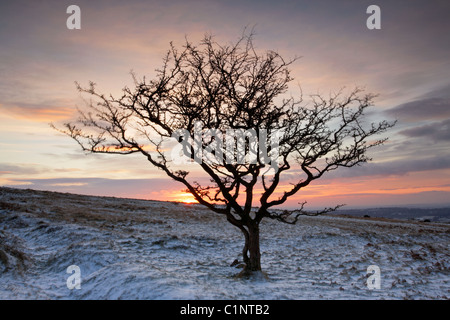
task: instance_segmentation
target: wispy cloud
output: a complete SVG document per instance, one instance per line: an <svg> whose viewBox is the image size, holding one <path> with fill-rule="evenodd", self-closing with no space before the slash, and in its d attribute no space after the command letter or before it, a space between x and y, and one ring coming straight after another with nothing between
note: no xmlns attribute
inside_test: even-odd
<svg viewBox="0 0 450 320"><path fill-rule="evenodd" d="M443 170L450 169L450 157L432 156L423 158L423 155L419 155L415 158L406 159L402 158L396 161L392 161L375 163L370 162L350 169L342 168L327 175L328 178L349 177L391 176L401 176L416 172Z"/></svg>
<svg viewBox="0 0 450 320"><path fill-rule="evenodd" d="M4 163L0 163L0 176L8 175L12 175L16 177L30 176L34 176L44 174L58 173L60 174L64 173L66 174L75 172L79 172L81 170L78 168L71 168L67 167L63 168L59 168L35 163L24 163L18 164Z"/></svg>
<svg viewBox="0 0 450 320"><path fill-rule="evenodd" d="M413 138L422 138L428 140L426 141L431 141L435 142L439 141L450 142L450 119L439 122L436 122L429 124L421 126L415 127L400 131L400 133L408 137Z"/></svg>
<svg viewBox="0 0 450 320"><path fill-rule="evenodd" d="M76 111L74 107L70 102L64 101L55 101L51 102L45 101L41 103L26 103L22 102L10 103L6 103L0 104L0 112L2 112L13 115L17 118L40 122L49 122L62 120L69 119L73 117Z"/></svg>
<svg viewBox="0 0 450 320"><path fill-rule="evenodd" d="M33 175L41 173L45 171L40 165L26 164L10 164L0 163L0 175Z"/></svg>
<svg viewBox="0 0 450 320"><path fill-rule="evenodd" d="M441 119L444 117L450 117L450 97L434 97L432 98L427 98L419 99L409 102L400 105L386 111L388 115L395 117L403 121L410 122L414 122L428 120L432 120Z"/></svg>

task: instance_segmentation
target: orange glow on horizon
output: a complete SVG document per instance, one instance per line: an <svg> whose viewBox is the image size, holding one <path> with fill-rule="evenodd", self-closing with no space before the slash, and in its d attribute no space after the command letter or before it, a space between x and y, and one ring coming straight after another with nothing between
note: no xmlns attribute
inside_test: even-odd
<svg viewBox="0 0 450 320"><path fill-rule="evenodd" d="M191 204L198 203L198 202L191 193L187 193L187 192L185 193L180 193L174 196L175 201L184 203L189 204Z"/></svg>

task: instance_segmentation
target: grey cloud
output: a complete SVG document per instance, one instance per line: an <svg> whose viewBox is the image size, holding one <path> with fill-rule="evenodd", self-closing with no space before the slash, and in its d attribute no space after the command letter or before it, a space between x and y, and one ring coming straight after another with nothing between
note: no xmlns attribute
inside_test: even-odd
<svg viewBox="0 0 450 320"><path fill-rule="evenodd" d="M48 167L38 164L20 164L0 163L0 176L5 175L24 176L30 176L35 175L52 172L61 173L68 173L72 172L81 171L81 169L75 168L54 168Z"/></svg>
<svg viewBox="0 0 450 320"><path fill-rule="evenodd" d="M0 175L13 174L15 175L20 174L37 174L45 172L45 171L42 167L35 165L26 165L14 164L0 163Z"/></svg>
<svg viewBox="0 0 450 320"><path fill-rule="evenodd" d="M372 162L365 163L354 167L349 168L341 167L333 171L325 173L321 180L322 181L345 178L372 177L399 176L403 176L410 173L417 172L450 169L450 155L444 153L427 157L428 158L423 157L423 152L417 151L416 156L412 152L410 156L403 156L402 159L383 162L380 163ZM283 182L290 182L297 181L305 176L301 169L296 168L282 175Z"/></svg>
<svg viewBox="0 0 450 320"><path fill-rule="evenodd" d="M450 119L439 122L436 122L429 124L400 131L399 133L411 138L418 137L429 139L435 142L440 141L450 141Z"/></svg>
<svg viewBox="0 0 450 320"><path fill-rule="evenodd" d="M450 85L447 85L437 88L424 94L409 102L404 103L385 111L390 116L400 119L401 121L412 122L441 119L450 117Z"/></svg>
<svg viewBox="0 0 450 320"><path fill-rule="evenodd" d="M420 99L402 104L386 111L390 117L392 116L404 121L412 122L426 120L432 120L445 118L450 117L450 98L433 97L435 98L430 98Z"/></svg>
<svg viewBox="0 0 450 320"><path fill-rule="evenodd" d="M450 98L450 85L446 85L441 87L440 87L433 90L423 96L425 98L441 97L446 98Z"/></svg>
<svg viewBox="0 0 450 320"><path fill-rule="evenodd" d="M401 176L413 172L417 172L435 170L450 169L450 158L447 156L441 155L443 156L438 156L426 158L421 158L406 160L400 160L381 163L371 163L371 162L352 168L340 168L323 177L328 178L346 178L364 176Z"/></svg>

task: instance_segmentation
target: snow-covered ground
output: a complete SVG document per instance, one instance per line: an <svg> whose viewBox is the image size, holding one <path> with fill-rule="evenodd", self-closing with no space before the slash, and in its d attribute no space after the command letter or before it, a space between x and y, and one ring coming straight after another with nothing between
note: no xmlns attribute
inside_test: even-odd
<svg viewBox="0 0 450 320"><path fill-rule="evenodd" d="M256 279L236 278L240 270L230 265L235 259L239 259L243 244L242 234L222 218L196 205L51 193L39 191L0 188L0 299L294 299L450 299L450 224L443 224L379 219L347 218L332 216L304 217L294 226L268 220L263 221L261 229L262 266L268 277ZM367 286L367 269L371 264L380 267L381 288L370 290ZM66 272L70 265L77 265L81 272L81 289L68 289L67 279L73 275Z"/></svg>

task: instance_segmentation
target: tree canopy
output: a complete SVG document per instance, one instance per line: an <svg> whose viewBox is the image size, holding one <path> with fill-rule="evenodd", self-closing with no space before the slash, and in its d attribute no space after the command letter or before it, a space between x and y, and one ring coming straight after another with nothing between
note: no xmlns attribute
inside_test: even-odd
<svg viewBox="0 0 450 320"><path fill-rule="evenodd" d="M308 101L304 101L302 93L297 97L286 95L292 80L290 66L298 59L286 60L276 51L259 52L253 45L253 35L245 35L233 44L218 44L212 36L206 36L197 46L187 40L180 50L171 44L155 79L139 78L133 73L134 86L124 88L120 97L99 93L92 81L86 89L77 83L77 89L91 97L87 110L80 110L80 119L74 123L66 123L62 131L77 141L83 150L94 153L130 154L141 153L151 164L164 172L171 178L183 184L199 203L220 214L226 215L228 221L239 228L245 235L244 259L249 270L260 270L258 224L265 217L288 223L296 223L300 215L326 212L335 208L313 213L305 211L303 202L296 210L273 210L287 201L292 196L329 171L342 167L352 167L370 160L366 151L385 142L386 138L372 138L393 126L390 122L365 123L365 110L374 104L375 95L356 87L347 94L342 90L327 97L312 95ZM170 138L182 144L182 154L198 165L211 180L206 186L191 180L186 166L177 166L166 143ZM295 180L287 191L276 193L285 176ZM199 150L207 150L213 161L199 155ZM249 153L253 156L250 161L243 161ZM260 192L259 200L255 198L257 188ZM252 207L258 202L257 211Z"/></svg>

